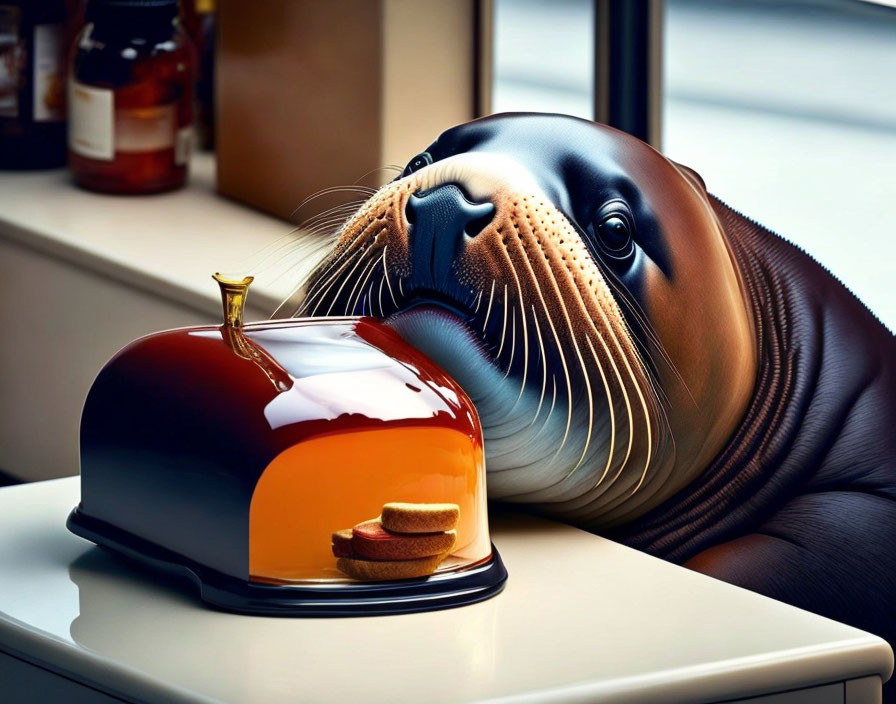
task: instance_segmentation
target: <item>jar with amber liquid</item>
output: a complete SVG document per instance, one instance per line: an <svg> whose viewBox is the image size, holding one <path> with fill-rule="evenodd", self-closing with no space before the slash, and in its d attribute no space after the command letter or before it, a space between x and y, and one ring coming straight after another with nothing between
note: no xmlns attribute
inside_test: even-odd
<svg viewBox="0 0 896 704"><path fill-rule="evenodd" d="M77 184L92 190L125 194L151 193L178 188L186 182L193 127L193 92L197 61L194 48L180 26L177 0L90 0L87 10L87 23L75 42L69 84L69 163Z"/></svg>

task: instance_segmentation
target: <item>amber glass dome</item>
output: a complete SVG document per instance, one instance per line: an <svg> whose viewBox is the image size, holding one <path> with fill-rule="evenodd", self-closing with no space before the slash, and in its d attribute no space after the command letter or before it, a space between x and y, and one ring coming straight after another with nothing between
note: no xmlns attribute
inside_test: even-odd
<svg viewBox="0 0 896 704"><path fill-rule="evenodd" d="M488 537L482 434L476 412L466 394L445 372L383 324L367 318L321 318L171 330L141 338L123 349L101 370L87 397L81 423L81 502L68 521L73 532L159 567L186 575L197 583L205 600L226 608L252 612L315 613L402 612L478 601L499 591L506 576ZM384 506L397 504L425 511L431 506L449 506L454 515L443 536L430 532L396 534L378 522ZM427 545L438 545L439 554L419 560Z"/></svg>

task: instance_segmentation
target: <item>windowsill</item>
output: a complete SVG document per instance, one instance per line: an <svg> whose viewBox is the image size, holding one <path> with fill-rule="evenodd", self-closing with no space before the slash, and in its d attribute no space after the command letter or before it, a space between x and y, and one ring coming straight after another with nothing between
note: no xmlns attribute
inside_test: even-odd
<svg viewBox="0 0 896 704"><path fill-rule="evenodd" d="M242 275L265 248L301 238L288 223L219 196L215 191L215 159L207 153L193 156L188 187L175 192L144 196L115 196L92 193L75 187L67 169L35 172L0 172L0 239L10 240L208 314L220 315L220 296L211 274L216 271ZM251 314L269 316L291 291L313 262L307 261L294 264L294 271L284 273L286 257L271 257L279 265L261 271L250 295L249 306Z"/></svg>

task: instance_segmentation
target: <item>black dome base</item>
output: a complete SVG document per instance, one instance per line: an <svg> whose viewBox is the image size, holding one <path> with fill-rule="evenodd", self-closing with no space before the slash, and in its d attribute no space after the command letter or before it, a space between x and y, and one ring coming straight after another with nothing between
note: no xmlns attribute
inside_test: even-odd
<svg viewBox="0 0 896 704"><path fill-rule="evenodd" d="M428 578L376 583L357 582L334 584L270 585L243 581L208 568L173 552L129 533L103 521L86 516L76 507L70 514L66 525L72 533L163 573L188 578L198 587L199 595L204 602L223 610L248 614L302 617L336 617L414 613L456 607L483 601L499 593L503 589L508 574L496 549L492 545L492 555L486 562L454 572L433 575Z"/></svg>

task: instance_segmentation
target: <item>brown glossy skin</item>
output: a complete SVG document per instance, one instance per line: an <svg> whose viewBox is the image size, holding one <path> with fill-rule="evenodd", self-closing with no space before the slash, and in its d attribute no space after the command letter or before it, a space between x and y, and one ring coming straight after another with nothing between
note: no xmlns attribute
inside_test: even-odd
<svg viewBox="0 0 896 704"><path fill-rule="evenodd" d="M636 144L625 149L620 161L639 190L650 192L656 220L669 248L675 274L670 279L656 266L645 266L643 309L671 364L657 365L660 383L668 401L668 419L674 441L675 469L667 487L677 490L694 480L723 448L738 425L751 398L757 373L757 355L755 333L742 275L721 224L711 206L702 180L686 167L676 165L652 149Z"/></svg>

